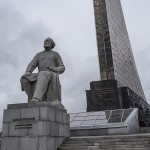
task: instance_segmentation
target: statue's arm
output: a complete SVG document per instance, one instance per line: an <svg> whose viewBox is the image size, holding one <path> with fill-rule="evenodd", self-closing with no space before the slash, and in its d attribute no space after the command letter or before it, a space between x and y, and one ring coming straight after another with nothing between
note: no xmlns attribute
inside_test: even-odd
<svg viewBox="0 0 150 150"><path fill-rule="evenodd" d="M27 67L26 72L27 73L32 73L35 68L37 67L38 63L38 55L34 56L34 57Z"/></svg>
<svg viewBox="0 0 150 150"><path fill-rule="evenodd" d="M61 74L62 73L65 71L65 67L60 55L57 53L56 63L57 63L56 71Z"/></svg>

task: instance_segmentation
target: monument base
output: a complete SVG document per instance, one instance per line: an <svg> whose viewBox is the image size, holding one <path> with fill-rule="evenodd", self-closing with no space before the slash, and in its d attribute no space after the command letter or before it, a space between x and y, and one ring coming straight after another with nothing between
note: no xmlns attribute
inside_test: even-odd
<svg viewBox="0 0 150 150"><path fill-rule="evenodd" d="M15 104L8 105L7 109L5 110L4 111L3 121L2 138L2 150L56 150L63 143L66 138L70 136L70 134L69 127L70 129L69 120L69 115L68 115L66 110L52 105L48 102L33 102L29 103Z"/></svg>
<svg viewBox="0 0 150 150"><path fill-rule="evenodd" d="M139 112L139 123L140 127L149 127L150 125L150 105L140 97L133 91L128 87L126 87L122 85L116 80L104 80L102 81L95 81L90 83L90 85L91 89L86 91L87 99L87 110L88 112L95 111L112 110L121 109L138 108Z"/></svg>

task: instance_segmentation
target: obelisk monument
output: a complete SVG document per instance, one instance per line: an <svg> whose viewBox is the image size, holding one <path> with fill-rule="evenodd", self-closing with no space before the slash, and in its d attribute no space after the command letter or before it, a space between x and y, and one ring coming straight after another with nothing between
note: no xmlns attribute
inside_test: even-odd
<svg viewBox="0 0 150 150"><path fill-rule="evenodd" d="M149 126L149 123L146 122L147 118L150 121L149 117L146 117L147 112L150 112L150 107L146 102L145 96L142 87L137 70L129 38L124 17L122 8L120 0L93 0L94 6L95 20L97 39L98 53L101 81L94 81L90 83L91 89L86 91L87 99L87 111L113 110L116 109L125 109L133 107L139 108L140 115L141 121L144 126Z"/></svg>

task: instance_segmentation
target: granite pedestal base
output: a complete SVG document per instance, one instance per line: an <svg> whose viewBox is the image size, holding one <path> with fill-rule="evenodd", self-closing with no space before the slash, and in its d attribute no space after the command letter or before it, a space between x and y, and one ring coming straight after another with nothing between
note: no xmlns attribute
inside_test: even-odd
<svg viewBox="0 0 150 150"><path fill-rule="evenodd" d="M47 102L30 102L32 103L16 104L8 105L7 109L5 110L4 111L3 121L2 138L2 150L56 150L63 143L66 138L70 136L70 134L69 127L70 129L69 120L69 115L68 115L66 110L59 107L54 106Z"/></svg>

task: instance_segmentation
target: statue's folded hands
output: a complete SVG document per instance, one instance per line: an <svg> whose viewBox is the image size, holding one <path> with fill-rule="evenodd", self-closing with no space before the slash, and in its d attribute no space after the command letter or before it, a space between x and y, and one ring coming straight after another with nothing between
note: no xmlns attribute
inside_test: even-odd
<svg viewBox="0 0 150 150"><path fill-rule="evenodd" d="M57 73L57 69L54 67L47 67L48 69L49 70L53 72Z"/></svg>

